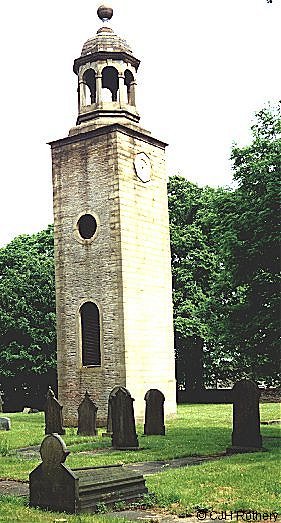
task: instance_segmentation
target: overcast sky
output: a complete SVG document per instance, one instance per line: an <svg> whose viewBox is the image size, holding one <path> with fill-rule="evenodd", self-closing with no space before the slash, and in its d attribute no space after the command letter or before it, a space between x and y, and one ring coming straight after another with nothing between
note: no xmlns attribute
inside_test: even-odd
<svg viewBox="0 0 281 523"><path fill-rule="evenodd" d="M138 76L137 104L141 117L141 125L151 131L155 137L168 142L167 161L169 174L180 172L190 180L202 185L229 185L231 181L231 167L229 159L232 143L246 144L250 139L249 130L254 112L261 108L269 101L276 101L281 98L280 44L281 0L273 0L272 5L263 0L179 0L175 2L159 0L116 0L109 3L115 8L111 26L115 32L126 39L141 62ZM0 245L4 245L18 234L38 232L52 222L51 160L49 147L46 142L67 136L69 130L75 123L77 112L76 76L72 71L73 59L79 57L84 41L95 34L101 23L95 14L100 2L93 0L11 0L1 3L0 61L2 78L0 83L1 117L1 154Z"/></svg>

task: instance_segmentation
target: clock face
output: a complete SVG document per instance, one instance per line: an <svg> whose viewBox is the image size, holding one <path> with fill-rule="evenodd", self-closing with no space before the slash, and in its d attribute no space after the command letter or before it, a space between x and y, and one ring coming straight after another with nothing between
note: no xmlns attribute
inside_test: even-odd
<svg viewBox="0 0 281 523"><path fill-rule="evenodd" d="M134 163L136 174L141 181L145 183L149 181L150 181L151 169L151 165L149 157L144 153L138 153L135 158Z"/></svg>

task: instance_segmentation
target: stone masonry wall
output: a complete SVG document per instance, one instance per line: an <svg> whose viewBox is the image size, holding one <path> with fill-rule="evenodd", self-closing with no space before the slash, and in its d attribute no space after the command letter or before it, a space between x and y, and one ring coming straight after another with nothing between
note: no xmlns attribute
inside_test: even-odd
<svg viewBox="0 0 281 523"><path fill-rule="evenodd" d="M124 324L126 380L126 385L135 399L135 414L138 419L143 419L145 406L144 395L151 388L159 388L165 394L165 415L176 414L176 391L172 299L171 257L170 246L166 172L164 147L149 143L146 138L134 137L119 133L117 138L118 164L119 177L121 243L122 261ZM136 153L144 152L149 157L151 164L151 181L144 183L138 178L135 172L133 163Z"/></svg>
<svg viewBox="0 0 281 523"><path fill-rule="evenodd" d="M64 407L63 413L66 425L75 425L77 421L77 408L86 390L98 406L98 423L102 425L106 421L108 395L115 385L125 385L135 399L135 414L138 419L143 419L144 395L149 388L159 388L166 397L165 414L174 414L176 410L176 395L174 365L170 250L166 178L164 160L164 146L140 133L126 132L126 128L119 126L116 130L112 126L98 130L52 143L54 202L57 323L59 399ZM101 346L102 362L101 367L82 367L80 318L79 311L81 304L86 301L93 301L99 306L101 325ZM93 240L83 240L78 234L77 221L83 213L94 214L98 224L97 232ZM136 176L133 162L137 152L144 152L149 156L152 166L151 182L143 183Z"/></svg>
<svg viewBox="0 0 281 523"><path fill-rule="evenodd" d="M64 407L64 417L66 424L75 425L77 420L77 408L87 390L98 406L98 418L102 424L106 419L108 395L115 385L125 385L122 295L121 278L121 254L120 249L118 179L116 155L116 138L113 133L71 143L54 144L52 150L53 162L56 284L58 372L59 392L59 399ZM82 367L81 337L79 311L81 304L86 301L94 301L100 309L101 333L101 351L102 363L101 367ZM98 222L98 229L94 240L82 240L77 233L77 220L82 213L92 213Z"/></svg>

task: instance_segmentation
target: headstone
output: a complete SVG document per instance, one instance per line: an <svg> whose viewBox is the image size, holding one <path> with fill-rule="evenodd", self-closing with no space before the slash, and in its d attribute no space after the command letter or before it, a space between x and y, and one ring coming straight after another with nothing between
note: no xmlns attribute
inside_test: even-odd
<svg viewBox="0 0 281 523"><path fill-rule="evenodd" d="M47 398L45 406L45 434L49 434L56 433L61 435L65 434L65 430L63 427L62 407L56 398L54 393L50 386L47 394Z"/></svg>
<svg viewBox="0 0 281 523"><path fill-rule="evenodd" d="M232 447L227 449L227 453L252 452L262 450L262 438L260 432L260 420L259 405L260 391L256 383L250 380L243 379L235 384L232 391L233 397L233 422L232 443Z"/></svg>
<svg viewBox="0 0 281 523"><path fill-rule="evenodd" d="M134 400L128 390L123 387L118 387L112 395L111 398L112 431L112 445L115 449L124 450L136 450L139 446L135 425L133 404Z"/></svg>
<svg viewBox="0 0 281 523"><path fill-rule="evenodd" d="M147 493L143 476L133 471L128 471L121 465L114 465L102 467L89 467L73 469L68 468L64 463L69 453L62 438L57 434L51 434L46 436L41 445L40 451L42 463L29 474L30 506L56 511L72 513L91 512L96 512L101 504L110 505L120 502L131 502L137 500Z"/></svg>
<svg viewBox="0 0 281 523"><path fill-rule="evenodd" d="M0 417L0 430L2 430L7 431L11 429L11 423L10 418L6 417Z"/></svg>
<svg viewBox="0 0 281 523"><path fill-rule="evenodd" d="M103 432L102 435L104 437L111 437L112 435L112 406L111 401L112 397L120 387L121 388L123 387L117 386L113 388L109 395L108 402L107 424L107 430L104 434ZM126 390L125 387L124 390Z"/></svg>
<svg viewBox="0 0 281 523"><path fill-rule="evenodd" d="M144 434L147 435L165 435L164 414L164 405L165 397L163 393L157 389L150 389L145 395L144 399L146 403L145 415Z"/></svg>
<svg viewBox="0 0 281 523"><path fill-rule="evenodd" d="M84 398L78 408L78 427L77 434L82 435L90 435L97 436L96 423L96 419L98 407L95 404L91 399L87 391L86 390Z"/></svg>

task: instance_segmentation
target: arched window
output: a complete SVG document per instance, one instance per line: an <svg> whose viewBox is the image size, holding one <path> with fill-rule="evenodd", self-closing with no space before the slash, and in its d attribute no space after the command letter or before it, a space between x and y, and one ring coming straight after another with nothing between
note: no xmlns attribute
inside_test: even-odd
<svg viewBox="0 0 281 523"><path fill-rule="evenodd" d="M135 81L134 80L133 74L128 70L126 70L125 73L125 84L127 88L127 94L128 104L133 105L135 105L134 100L135 96L134 95L134 85L131 83Z"/></svg>
<svg viewBox="0 0 281 523"><path fill-rule="evenodd" d="M100 336L100 323L99 310L96 304L92 302L85 302L80 309L81 326L82 340L82 366L101 366Z"/></svg>
<svg viewBox="0 0 281 523"><path fill-rule="evenodd" d="M95 73L93 69L89 69L84 73L83 77L83 81L85 86L85 93L86 105L89 105L96 102L96 77Z"/></svg>
<svg viewBox="0 0 281 523"><path fill-rule="evenodd" d="M102 74L102 88L104 89L108 89L111 93L111 101L117 101L117 93L119 88L119 84L118 73L117 69L111 66L108 66L103 69Z"/></svg>

